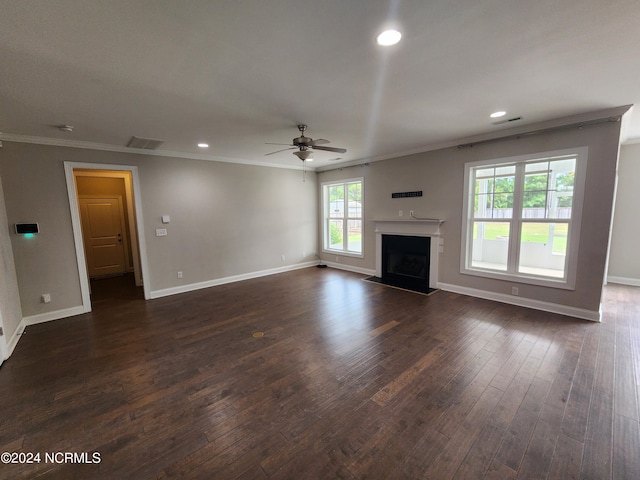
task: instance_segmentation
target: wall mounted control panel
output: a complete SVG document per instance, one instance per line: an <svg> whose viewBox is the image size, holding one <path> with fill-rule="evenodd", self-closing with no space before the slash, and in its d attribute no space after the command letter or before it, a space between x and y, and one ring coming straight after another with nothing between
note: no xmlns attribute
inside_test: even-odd
<svg viewBox="0 0 640 480"><path fill-rule="evenodd" d="M16 233L22 235L31 235L39 233L39 223L15 223L15 229Z"/></svg>

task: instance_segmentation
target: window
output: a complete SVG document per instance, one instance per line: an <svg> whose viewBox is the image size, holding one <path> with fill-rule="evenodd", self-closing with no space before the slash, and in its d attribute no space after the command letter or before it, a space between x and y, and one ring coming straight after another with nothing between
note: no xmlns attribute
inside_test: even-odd
<svg viewBox="0 0 640 480"><path fill-rule="evenodd" d="M466 164L465 169L465 190L467 194L464 209L462 273L498 278L513 278L520 282L568 288L574 288L577 249L579 237L584 171L586 167L587 148Z"/></svg>
<svg viewBox="0 0 640 480"><path fill-rule="evenodd" d="M363 210L363 180L359 178L340 182L324 183L322 187L324 217L323 236L323 246L326 251L339 252L361 256L362 252Z"/></svg>

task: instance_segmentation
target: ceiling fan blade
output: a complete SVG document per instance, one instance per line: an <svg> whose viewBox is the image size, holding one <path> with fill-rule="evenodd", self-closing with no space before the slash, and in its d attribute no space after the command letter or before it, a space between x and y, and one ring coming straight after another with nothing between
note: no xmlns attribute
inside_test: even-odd
<svg viewBox="0 0 640 480"><path fill-rule="evenodd" d="M314 144L313 149L316 150L321 150L333 152L338 153L346 153L347 150L343 148L330 147L322 146L315 146Z"/></svg>
<svg viewBox="0 0 640 480"><path fill-rule="evenodd" d="M287 148L272 152L265 154L265 156L271 155L282 152L287 150L291 150L296 148L294 147L289 147L291 148Z"/></svg>
<svg viewBox="0 0 640 480"><path fill-rule="evenodd" d="M293 146L295 145L289 144L277 143L269 142L265 142L265 144L270 145L276 145L289 146Z"/></svg>
<svg viewBox="0 0 640 480"><path fill-rule="evenodd" d="M330 143L330 141L325 139L316 139L309 143L310 146L321 145Z"/></svg>

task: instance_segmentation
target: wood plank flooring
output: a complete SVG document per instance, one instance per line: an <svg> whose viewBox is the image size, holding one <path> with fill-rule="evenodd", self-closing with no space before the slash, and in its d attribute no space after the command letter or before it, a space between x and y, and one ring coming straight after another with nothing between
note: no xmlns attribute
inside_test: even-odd
<svg viewBox="0 0 640 480"><path fill-rule="evenodd" d="M363 276L336 270L311 268L144 302L138 290L114 278L94 285L92 313L29 327L12 356L0 369L0 452L41 454L40 464L0 464L0 478L219 479L640 479L640 288L611 285L604 290L603 322L599 324L440 291L428 297L362 281ZM45 460L45 453L87 454L84 461L99 453L99 463Z"/></svg>

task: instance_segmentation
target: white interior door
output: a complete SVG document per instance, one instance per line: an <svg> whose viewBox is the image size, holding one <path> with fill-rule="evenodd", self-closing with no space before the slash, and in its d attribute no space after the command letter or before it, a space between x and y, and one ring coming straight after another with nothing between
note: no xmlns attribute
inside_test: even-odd
<svg viewBox="0 0 640 480"><path fill-rule="evenodd" d="M86 258L89 277L96 277L108 275L124 274L127 270L127 258L125 244L124 214L121 197L95 198L80 197L80 205L81 219Z"/></svg>

